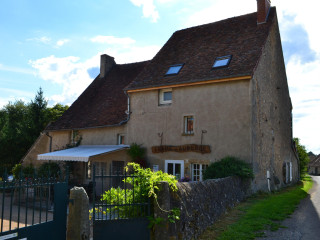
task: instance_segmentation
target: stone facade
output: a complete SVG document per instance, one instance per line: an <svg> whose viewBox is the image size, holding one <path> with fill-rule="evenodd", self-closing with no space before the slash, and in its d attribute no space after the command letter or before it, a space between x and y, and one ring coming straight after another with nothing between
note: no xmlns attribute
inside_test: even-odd
<svg viewBox="0 0 320 240"><path fill-rule="evenodd" d="M255 175L253 186L254 190L268 190L267 181L267 171L270 171L271 185L271 189L276 189L286 184L283 175L283 167L284 163L292 163L292 169L293 181L295 182L299 179L298 160L292 142L292 117L291 113L292 107L288 88L278 25L275 18L268 37L261 54L260 60L253 77L250 86L252 105L251 111L252 115L251 137L252 145L252 154L251 159Z"/></svg>

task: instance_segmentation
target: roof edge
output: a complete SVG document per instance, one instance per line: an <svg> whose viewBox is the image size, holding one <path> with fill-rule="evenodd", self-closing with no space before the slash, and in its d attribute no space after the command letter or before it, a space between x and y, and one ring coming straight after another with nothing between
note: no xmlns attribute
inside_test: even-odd
<svg viewBox="0 0 320 240"><path fill-rule="evenodd" d="M124 89L129 93L138 92L153 90L168 88L174 88L179 87L192 86L209 84L225 82L237 81L246 80L251 80L252 76L250 75L241 75L243 76L238 76L223 78L212 79L202 80L201 81L197 80L190 82L184 82L177 84L170 84L157 86L153 86L144 88L128 89Z"/></svg>

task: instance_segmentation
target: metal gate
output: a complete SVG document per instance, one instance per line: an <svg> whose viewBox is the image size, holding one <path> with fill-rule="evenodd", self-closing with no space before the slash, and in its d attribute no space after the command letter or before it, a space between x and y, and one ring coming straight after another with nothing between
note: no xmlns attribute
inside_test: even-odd
<svg viewBox="0 0 320 240"><path fill-rule="evenodd" d="M30 240L66 240L66 228L68 192L68 187L67 176L63 179L54 177L38 178L34 177L30 178L22 178L12 181L8 181L6 176L0 184L0 209L1 213L0 232L0 240L8 239L11 240L17 239Z"/></svg>
<svg viewBox="0 0 320 240"><path fill-rule="evenodd" d="M139 184L139 176L127 175L126 171L120 172L116 175L105 175L103 170L99 173L95 173L95 166L93 166L93 207L94 211L92 211L93 229L93 239L96 240L104 239L117 240L129 239L150 240L150 230L148 227L149 222L147 217L150 215L150 203L149 198L142 193ZM96 196L97 191L99 193L103 192L102 196Z"/></svg>

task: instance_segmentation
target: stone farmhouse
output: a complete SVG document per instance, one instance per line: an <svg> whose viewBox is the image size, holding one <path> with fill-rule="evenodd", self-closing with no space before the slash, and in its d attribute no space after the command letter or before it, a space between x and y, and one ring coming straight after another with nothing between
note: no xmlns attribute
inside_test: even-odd
<svg viewBox="0 0 320 240"><path fill-rule="evenodd" d="M310 159L310 161L308 165L308 173L312 175L319 175L320 173L320 154L314 157L315 158Z"/></svg>
<svg viewBox="0 0 320 240"><path fill-rule="evenodd" d="M298 180L298 160L292 139L292 106L287 81L277 16L275 7L270 7L270 0L257 0L257 12L212 23L176 31L158 53L149 61L127 64L117 64L112 56L101 55L100 73L61 118L47 127L23 159L24 164L31 163L35 165L44 162L40 160L74 161L75 176L79 183L89 183L91 176L91 167L95 162L98 173L102 169L108 173L117 174L130 159L126 152L131 143L141 144L147 151L146 155L148 166L155 170L160 170L176 175L178 179L188 176L194 181L202 181L202 171L212 162L217 161L226 156L236 156L252 164L255 176L252 182L252 190L273 190ZM69 145L79 142L80 146L63 150Z"/></svg>

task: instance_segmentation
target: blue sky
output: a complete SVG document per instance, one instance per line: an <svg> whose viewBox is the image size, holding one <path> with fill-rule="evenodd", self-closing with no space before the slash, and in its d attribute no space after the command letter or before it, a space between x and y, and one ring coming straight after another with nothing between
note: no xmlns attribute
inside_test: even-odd
<svg viewBox="0 0 320 240"><path fill-rule="evenodd" d="M34 98L36 92L41 86L51 106L58 102L70 105L90 83L98 73L99 59L100 54L105 53L114 57L117 63L127 63L151 59L176 30L211 22L256 11L256 0L122 0L118 1L104 0L57 0L53 1L33 0L0 0L0 108L8 103L21 99L27 102ZM273 0L272 5L277 7L278 16L285 59L289 86L293 105L294 129L294 136L299 137L307 149L320 154L320 143L317 138L320 134L320 43L320 32L315 24L320 21L316 19L320 5L319 1L313 0L308 0L308 5L296 0Z"/></svg>

